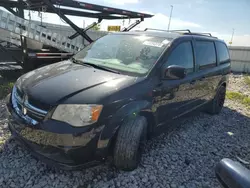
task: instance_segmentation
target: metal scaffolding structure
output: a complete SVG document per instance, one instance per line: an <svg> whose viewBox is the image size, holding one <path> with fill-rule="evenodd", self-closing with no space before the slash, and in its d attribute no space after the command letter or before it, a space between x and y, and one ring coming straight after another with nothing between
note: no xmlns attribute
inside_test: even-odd
<svg viewBox="0 0 250 188"><path fill-rule="evenodd" d="M0 36L0 40L12 43L22 48L22 60L17 61L19 58L13 57L24 69L29 70L35 68L34 59L37 63L37 57L42 63L52 63L64 59L70 58L73 54L82 49L85 46L79 42L76 37L80 36L90 43L94 41L86 32L95 26L105 19L109 20L124 19L139 19L128 27L121 30L124 32L129 31L144 20L144 18L151 18L153 15L143 13L120 9L88 3L77 0L0 0L0 6L11 12L0 11L0 29L7 34ZM34 22L25 19L24 14L24 10L41 12L42 11L49 13L55 13L72 28L74 29L75 33L70 36L65 36L47 29ZM80 28L69 19L66 15L92 18L96 18L98 22L95 22L84 29ZM45 45L48 49L46 52L35 50L28 46L27 44L30 40ZM0 50L6 50L0 43ZM40 57L36 56L39 54Z"/></svg>

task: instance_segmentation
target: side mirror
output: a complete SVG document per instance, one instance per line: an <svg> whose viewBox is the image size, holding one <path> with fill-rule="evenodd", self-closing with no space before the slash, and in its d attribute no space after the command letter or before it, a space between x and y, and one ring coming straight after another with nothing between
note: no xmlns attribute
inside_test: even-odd
<svg viewBox="0 0 250 188"><path fill-rule="evenodd" d="M163 78L166 79L174 80L181 79L185 78L186 74L186 69L184 67L176 65L171 65L167 67L164 71L164 73Z"/></svg>

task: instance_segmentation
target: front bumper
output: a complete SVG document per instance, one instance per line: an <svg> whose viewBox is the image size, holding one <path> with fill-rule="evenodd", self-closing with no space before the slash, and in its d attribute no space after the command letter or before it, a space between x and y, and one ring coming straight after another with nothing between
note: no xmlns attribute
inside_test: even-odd
<svg viewBox="0 0 250 188"><path fill-rule="evenodd" d="M68 130L66 127L69 126L62 122L51 120L47 120L47 121L34 126L35 125L29 125L21 118L16 114L9 102L9 98L7 98L7 106L9 113L9 128L12 134L17 141L24 147L31 152L31 154L40 160L43 161L50 166L54 166L63 169L68 170L72 170L84 168L96 165L102 162L105 158L104 149L97 149L98 141L99 137L103 127L98 126L81 128L82 129L77 128L73 129L71 126ZM65 129L59 129L60 127Z"/></svg>

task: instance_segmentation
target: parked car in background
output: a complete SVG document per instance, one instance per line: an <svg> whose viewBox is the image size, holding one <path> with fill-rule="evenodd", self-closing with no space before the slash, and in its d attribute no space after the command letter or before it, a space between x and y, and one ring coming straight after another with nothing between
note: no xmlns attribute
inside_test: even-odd
<svg viewBox="0 0 250 188"><path fill-rule="evenodd" d="M24 146L30 150L32 154L48 163L66 169L75 169L93 165L103 161L109 156L113 157L114 164L117 168L125 170L134 170L140 162L143 143L160 127L168 125L194 110L203 109L212 114L218 114L223 107L227 83L227 75L230 71L230 58L226 44L214 37L190 32L182 33L178 32L152 31L147 30L109 34L92 43L77 54L71 59L37 69L22 76L17 80L12 92L7 98L10 115L9 128L16 139Z"/></svg>

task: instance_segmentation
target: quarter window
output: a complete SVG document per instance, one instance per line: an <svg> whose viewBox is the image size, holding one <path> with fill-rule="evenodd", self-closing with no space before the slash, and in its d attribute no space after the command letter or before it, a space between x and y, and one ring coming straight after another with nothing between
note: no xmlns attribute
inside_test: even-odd
<svg viewBox="0 0 250 188"><path fill-rule="evenodd" d="M228 61L230 58L228 50L225 44L221 42L216 42L216 47L218 56L218 60L220 64L222 64L228 62Z"/></svg>
<svg viewBox="0 0 250 188"><path fill-rule="evenodd" d="M212 66L216 66L216 53L214 43L210 41L196 41L196 61L199 66L199 69L204 69Z"/></svg>
<svg viewBox="0 0 250 188"><path fill-rule="evenodd" d="M179 44L172 52L169 57L167 63L169 65L177 65L182 66L187 69L187 73L193 72L194 62L192 46L191 42L184 42L180 44Z"/></svg>

